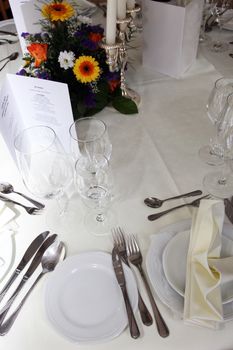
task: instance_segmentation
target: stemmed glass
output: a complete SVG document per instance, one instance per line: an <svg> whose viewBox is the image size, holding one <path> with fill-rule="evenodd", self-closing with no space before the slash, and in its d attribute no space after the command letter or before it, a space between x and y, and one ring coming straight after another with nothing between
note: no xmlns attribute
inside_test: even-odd
<svg viewBox="0 0 233 350"><path fill-rule="evenodd" d="M221 155L221 144L219 147L219 139L218 135L220 131L220 127L223 116L223 110L227 100L227 98L233 91L233 78L222 77L216 81L212 90L209 96L207 104L207 114L209 118L215 127L215 133L214 137L210 139L210 143L200 148L199 153L200 158L205 162L210 165L221 165L223 162L223 160L219 154Z"/></svg>
<svg viewBox="0 0 233 350"><path fill-rule="evenodd" d="M112 150L112 146L110 142L106 125L102 120L99 120L92 117L77 119L70 127L69 131L71 139L71 153L76 161L80 156L87 157L90 161L97 154L101 154L105 156L109 161L111 154Z"/></svg>
<svg viewBox="0 0 233 350"><path fill-rule="evenodd" d="M219 127L219 156L221 156L224 162L224 165L222 170L209 173L204 177L203 184L207 191L211 194L217 197L222 198L227 198L233 195L233 176L230 165L231 165L233 158L233 93L228 96L226 105L223 112L223 117Z"/></svg>
<svg viewBox="0 0 233 350"><path fill-rule="evenodd" d="M113 213L109 208L113 198L113 177L108 159L101 155L96 155L95 158L90 161L87 157L80 157L76 163L75 167L76 173L76 182L77 189L84 203L92 211L88 210L84 219L87 230L95 235L105 235L111 233L111 228L115 226L115 217Z"/></svg>
<svg viewBox="0 0 233 350"><path fill-rule="evenodd" d="M65 190L72 181L74 172L68 155L66 154L60 141L54 130L47 126L43 126L39 125L22 130L16 137L14 143L18 167L24 183L27 188L33 195L47 199L57 199L58 208L55 210L60 216L64 214L68 201L67 195L65 194Z"/></svg>

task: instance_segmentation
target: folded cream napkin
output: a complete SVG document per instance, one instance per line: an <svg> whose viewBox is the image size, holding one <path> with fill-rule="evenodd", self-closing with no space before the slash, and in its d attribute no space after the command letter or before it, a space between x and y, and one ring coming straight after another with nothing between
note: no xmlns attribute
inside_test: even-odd
<svg viewBox="0 0 233 350"><path fill-rule="evenodd" d="M225 275L227 281L233 279L233 257L224 258L220 258L222 229L224 217L224 205L222 200L202 200L199 208L193 216L187 260L184 310L184 322L212 328L217 328L219 324L223 319L221 292L221 285L225 280Z"/></svg>

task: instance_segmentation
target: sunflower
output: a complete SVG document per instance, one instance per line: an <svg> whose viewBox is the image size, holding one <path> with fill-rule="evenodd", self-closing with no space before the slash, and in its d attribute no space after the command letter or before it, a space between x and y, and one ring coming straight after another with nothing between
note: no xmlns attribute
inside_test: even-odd
<svg viewBox="0 0 233 350"><path fill-rule="evenodd" d="M64 21L68 19L73 16L75 12L73 7L68 3L65 1L61 2L52 2L48 4L43 5L42 10L42 15L46 18L52 21Z"/></svg>
<svg viewBox="0 0 233 350"><path fill-rule="evenodd" d="M75 62L73 69L73 71L77 79L78 80L82 82L80 83L88 83L96 81L99 78L100 74L100 70L99 63L91 56L80 56Z"/></svg>

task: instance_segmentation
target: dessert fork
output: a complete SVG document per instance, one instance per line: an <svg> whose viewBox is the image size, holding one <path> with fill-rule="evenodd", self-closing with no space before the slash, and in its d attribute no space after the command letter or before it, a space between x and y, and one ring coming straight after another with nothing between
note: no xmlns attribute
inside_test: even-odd
<svg viewBox="0 0 233 350"><path fill-rule="evenodd" d="M138 244L134 235L129 235L127 238L126 244L127 248L127 255L130 262L131 263L135 266L136 266L139 271L146 288L147 292L152 308L155 319L158 332L161 337L167 337L169 334L169 330L158 308L154 299L146 276L143 270L142 265L143 258L140 250Z"/></svg>
<svg viewBox="0 0 233 350"><path fill-rule="evenodd" d="M7 202L18 205L24 208L28 214L32 215L36 215L41 213L42 211L43 210L36 207L30 207L23 205L23 204L8 198L4 197L5 196L0 196L0 200L5 201L3 202Z"/></svg>
<svg viewBox="0 0 233 350"><path fill-rule="evenodd" d="M112 229L112 235L114 243L114 247L116 247L119 255L123 262L129 267L130 267L128 260L126 246L126 244L123 232L121 228L117 227L118 228ZM143 324L150 326L153 322L151 315L144 302L138 289L138 306L140 314Z"/></svg>

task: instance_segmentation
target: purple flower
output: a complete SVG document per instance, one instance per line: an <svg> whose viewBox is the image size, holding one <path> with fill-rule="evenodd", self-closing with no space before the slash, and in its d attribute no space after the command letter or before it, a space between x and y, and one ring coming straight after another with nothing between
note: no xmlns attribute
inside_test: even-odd
<svg viewBox="0 0 233 350"><path fill-rule="evenodd" d="M30 34L27 32L22 32L21 37L23 37L25 40Z"/></svg>
<svg viewBox="0 0 233 350"><path fill-rule="evenodd" d="M90 91L89 90L84 98L85 105L89 108L94 108L96 105L95 95Z"/></svg>
<svg viewBox="0 0 233 350"><path fill-rule="evenodd" d="M40 79L50 80L51 78L51 77L48 71L38 70L35 71L35 76Z"/></svg>
<svg viewBox="0 0 233 350"><path fill-rule="evenodd" d="M21 69L20 71L15 74L18 75L27 76L27 71L25 69Z"/></svg>

